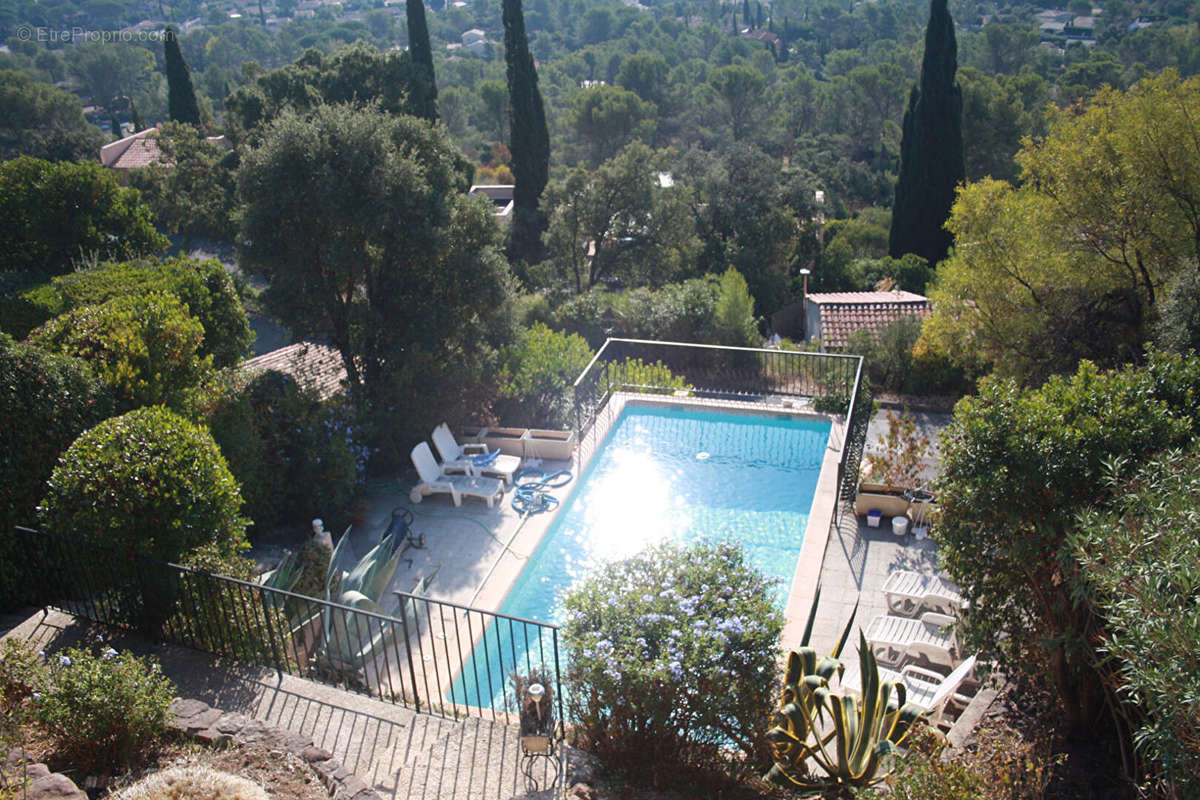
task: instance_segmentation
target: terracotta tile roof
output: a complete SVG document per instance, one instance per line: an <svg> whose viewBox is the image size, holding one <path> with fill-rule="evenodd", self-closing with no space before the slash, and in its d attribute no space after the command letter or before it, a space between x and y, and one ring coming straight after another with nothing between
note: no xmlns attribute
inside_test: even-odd
<svg viewBox="0 0 1200 800"><path fill-rule="evenodd" d="M901 290L889 291L818 293L807 293L807 299L820 305L831 303L836 304L867 304L890 303L927 303L927 298L922 295Z"/></svg>
<svg viewBox="0 0 1200 800"><path fill-rule="evenodd" d="M303 385L311 385L316 388L322 400L330 399L344 390L347 377L343 361L338 350L332 346L311 342L299 342L244 361L242 365L243 370L257 369L278 371L290 375Z"/></svg>
<svg viewBox="0 0 1200 800"><path fill-rule="evenodd" d="M889 324L905 316L915 315L923 318L930 314L930 305L924 296L908 292L896 291L892 292L866 292L811 294L807 298L818 304L820 317L820 337L825 347L834 350L844 349L851 335L857 331L865 329L877 333Z"/></svg>
<svg viewBox="0 0 1200 800"><path fill-rule="evenodd" d="M156 140L151 137L144 137L135 140L120 154L114 162L109 165L112 169L134 169L159 163L163 157Z"/></svg>

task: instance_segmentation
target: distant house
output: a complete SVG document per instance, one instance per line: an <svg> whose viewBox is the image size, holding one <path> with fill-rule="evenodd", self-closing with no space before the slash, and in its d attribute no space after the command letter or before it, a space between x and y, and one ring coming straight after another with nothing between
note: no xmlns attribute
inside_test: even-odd
<svg viewBox="0 0 1200 800"><path fill-rule="evenodd" d="M125 171L157 164L164 164L165 160L156 140L159 128L151 127L103 146L100 152L100 158L103 166L116 170ZM231 145L227 137L223 135L215 137L207 137L206 141L216 144L224 149L230 149Z"/></svg>
<svg viewBox="0 0 1200 800"><path fill-rule="evenodd" d="M746 29L739 34L740 38L748 39L762 43L772 48L778 58L781 51L782 44L779 36L772 32L759 29Z"/></svg>
<svg viewBox="0 0 1200 800"><path fill-rule="evenodd" d="M486 36L486 32L480 29L470 29L461 34L461 41L462 47L475 54L482 55L486 51L488 44Z"/></svg>
<svg viewBox="0 0 1200 800"><path fill-rule="evenodd" d="M514 185L472 185L469 190L469 195L485 197L489 199L493 205L493 214L502 225L511 225L513 210L513 199Z"/></svg>
<svg viewBox="0 0 1200 800"><path fill-rule="evenodd" d="M807 294L805 309L805 338L810 341L818 339L827 350L841 350L845 348L851 335L857 331L865 329L877 333L889 324L906 316L926 317L930 312L928 298L918 294L897 290L896 291L815 293Z"/></svg>
<svg viewBox="0 0 1200 800"><path fill-rule="evenodd" d="M156 140L158 128L152 127L103 146L100 152L101 165L117 170L128 170L160 163L163 157Z"/></svg>
<svg viewBox="0 0 1200 800"><path fill-rule="evenodd" d="M332 346L311 342L299 342L244 361L241 366L241 371L257 371L274 370L291 376L301 385L315 388L321 400L329 400L345 390L347 375L340 352Z"/></svg>

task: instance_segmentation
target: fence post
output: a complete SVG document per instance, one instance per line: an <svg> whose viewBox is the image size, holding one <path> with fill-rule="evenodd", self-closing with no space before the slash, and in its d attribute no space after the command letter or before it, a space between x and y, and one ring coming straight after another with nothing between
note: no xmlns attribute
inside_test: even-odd
<svg viewBox="0 0 1200 800"><path fill-rule="evenodd" d="M404 641L405 650L410 673L410 677L413 688L413 692L414 710L420 712L420 701L415 674L415 667L413 662L411 646L409 642L409 634L406 609L404 607L404 600L402 600L399 618L401 622Z"/></svg>

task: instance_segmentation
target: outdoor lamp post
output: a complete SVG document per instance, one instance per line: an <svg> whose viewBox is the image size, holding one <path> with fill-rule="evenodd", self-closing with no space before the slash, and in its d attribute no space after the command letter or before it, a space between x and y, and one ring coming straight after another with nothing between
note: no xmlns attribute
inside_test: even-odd
<svg viewBox="0 0 1200 800"><path fill-rule="evenodd" d="M523 757L523 771L529 791L537 791L538 782L535 776L536 759L543 759L542 763L548 767L552 774L551 783L557 782L558 765L554 757L554 749L552 741L553 715L549 706L543 710L543 701L548 699L546 687L540 683L530 683L525 690L525 702L521 702L520 725L520 740Z"/></svg>
<svg viewBox="0 0 1200 800"><path fill-rule="evenodd" d="M808 277L812 271L806 268L802 268L799 272L803 279L802 294L802 328L805 342L808 338L807 333L807 285Z"/></svg>

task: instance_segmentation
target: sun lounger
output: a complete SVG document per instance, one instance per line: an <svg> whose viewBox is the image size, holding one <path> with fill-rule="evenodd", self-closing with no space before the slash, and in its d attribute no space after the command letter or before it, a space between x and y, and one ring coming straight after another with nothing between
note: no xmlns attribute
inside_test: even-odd
<svg viewBox="0 0 1200 800"><path fill-rule="evenodd" d="M952 617L932 612L927 612L917 619L887 615L878 615L868 625L865 636L879 662L889 666L898 666L906 658L924 658L931 663L953 667L955 640L953 632L949 627L955 621Z"/></svg>
<svg viewBox="0 0 1200 800"><path fill-rule="evenodd" d="M484 500L491 509L495 500L503 496L504 484L495 478L463 475L447 475L443 473L426 442L421 442L411 451L411 460L418 473L420 481L410 492L410 500L414 503L419 503L424 496L436 493L449 493L456 506L461 506L463 496L477 497Z"/></svg>
<svg viewBox="0 0 1200 800"><path fill-rule="evenodd" d="M953 616L964 604L960 594L952 583L935 576L929 576L910 571L899 570L891 573L883 587L889 610L893 614L912 617L924 610Z"/></svg>
<svg viewBox="0 0 1200 800"><path fill-rule="evenodd" d="M925 710L931 724L941 725L947 705L965 706L970 699L958 693L963 683L971 677L976 663L976 656L971 656L947 675L910 664L899 671L879 667L880 679L904 684L906 691L906 702L915 704ZM841 684L850 691L861 692L861 674L858 666L848 669Z"/></svg>
<svg viewBox="0 0 1200 800"><path fill-rule="evenodd" d="M511 486L516 472L520 469L521 457L495 452L488 452L486 443L470 443L460 446L446 423L442 423L432 432L432 440L442 460L442 472L449 474L483 475L501 478L507 486Z"/></svg>

